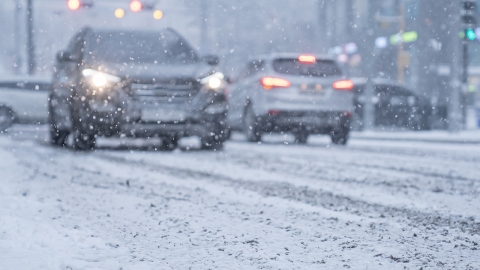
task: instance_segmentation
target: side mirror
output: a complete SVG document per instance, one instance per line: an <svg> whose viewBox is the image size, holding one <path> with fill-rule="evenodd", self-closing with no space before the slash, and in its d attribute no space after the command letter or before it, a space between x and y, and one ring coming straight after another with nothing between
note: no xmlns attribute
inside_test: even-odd
<svg viewBox="0 0 480 270"><path fill-rule="evenodd" d="M65 51L59 51L57 54L57 60L60 62L74 62L78 60L69 52Z"/></svg>
<svg viewBox="0 0 480 270"><path fill-rule="evenodd" d="M219 61L219 57L214 55L208 55L203 57L203 60L209 64L209 65L214 66L218 65Z"/></svg>
<svg viewBox="0 0 480 270"><path fill-rule="evenodd" d="M235 81L229 76L225 76L224 79L228 84L231 84Z"/></svg>

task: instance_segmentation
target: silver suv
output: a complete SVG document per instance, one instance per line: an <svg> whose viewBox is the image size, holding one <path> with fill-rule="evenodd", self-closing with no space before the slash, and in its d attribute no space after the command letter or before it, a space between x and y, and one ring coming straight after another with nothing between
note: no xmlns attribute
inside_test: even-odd
<svg viewBox="0 0 480 270"><path fill-rule="evenodd" d="M272 54L257 56L248 62L238 77L228 89L229 111L227 115L227 120L231 129L244 131L249 141L254 142L260 141L263 133L270 133L293 132L298 143L306 143L309 134L329 134L334 144L346 144L350 130L350 122L353 105L353 82L343 78L341 69L333 59L327 57L312 55L286 54Z"/></svg>

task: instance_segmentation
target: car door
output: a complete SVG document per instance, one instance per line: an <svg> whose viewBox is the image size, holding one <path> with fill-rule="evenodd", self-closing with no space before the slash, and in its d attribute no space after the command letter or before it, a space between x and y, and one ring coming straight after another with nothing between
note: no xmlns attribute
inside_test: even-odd
<svg viewBox="0 0 480 270"><path fill-rule="evenodd" d="M237 75L233 82L229 88L229 112L227 116L228 121L231 126L236 129L240 129L242 124L243 110L245 104L245 100L243 99L244 95L243 91L245 90L245 83L244 81L248 72L248 71L245 65L239 70L241 70Z"/></svg>
<svg viewBox="0 0 480 270"><path fill-rule="evenodd" d="M390 98L393 85L384 84L375 85L375 96L376 94L375 101L376 101L375 108L375 125L385 125L387 126L392 124L392 121L395 121L395 119L392 119L392 110L390 102Z"/></svg>
<svg viewBox="0 0 480 270"><path fill-rule="evenodd" d="M71 112L71 103L74 89L78 82L79 78L79 74L80 62L83 54L84 42L84 33L81 32L73 37L68 46L66 52L70 53L77 61L62 61L58 58L57 61L55 72L53 76L52 89L50 96L51 111L55 121L56 125L67 130L70 126L71 122L70 116Z"/></svg>
<svg viewBox="0 0 480 270"><path fill-rule="evenodd" d="M81 32L74 37L69 45L68 51L70 52L72 57L75 61L66 62L65 64L66 84L74 88L78 84L81 74L80 70L83 59L83 55L85 44L85 32Z"/></svg>
<svg viewBox="0 0 480 270"><path fill-rule="evenodd" d="M396 126L405 127L408 125L410 113L409 103L408 98L409 100L409 94L407 90L402 87L398 86L393 86L389 93L389 107L391 124Z"/></svg>
<svg viewBox="0 0 480 270"><path fill-rule="evenodd" d="M49 83L41 81L19 80L18 81L5 83L0 83L0 103L11 108L15 115L16 121L19 123L46 123L48 115L47 107Z"/></svg>

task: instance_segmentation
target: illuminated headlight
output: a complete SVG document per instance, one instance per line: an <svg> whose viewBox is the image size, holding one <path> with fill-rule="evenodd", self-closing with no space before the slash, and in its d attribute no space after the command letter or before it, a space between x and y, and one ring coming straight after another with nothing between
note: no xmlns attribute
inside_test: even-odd
<svg viewBox="0 0 480 270"><path fill-rule="evenodd" d="M121 81L119 77L105 73L91 69L84 69L82 72L83 76L88 79L90 83L94 86L98 88L100 88L110 85L108 84L117 83Z"/></svg>
<svg viewBox="0 0 480 270"><path fill-rule="evenodd" d="M224 80L224 76L222 73L218 72L215 73L207 77L200 80L200 82L206 86L208 90L217 90L223 87L225 84L223 78Z"/></svg>

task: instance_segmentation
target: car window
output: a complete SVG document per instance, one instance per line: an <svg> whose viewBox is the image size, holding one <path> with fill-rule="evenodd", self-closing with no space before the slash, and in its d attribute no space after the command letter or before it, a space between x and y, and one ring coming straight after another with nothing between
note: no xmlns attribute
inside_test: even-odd
<svg viewBox="0 0 480 270"><path fill-rule="evenodd" d="M396 90L396 94L400 96L414 96L413 92L411 92L411 91L407 89L402 87L398 87Z"/></svg>
<svg viewBox="0 0 480 270"><path fill-rule="evenodd" d="M396 89L398 89L394 86L390 85L376 85L375 88L375 94L378 96L387 96L394 95Z"/></svg>
<svg viewBox="0 0 480 270"><path fill-rule="evenodd" d="M0 88L7 88L12 89L27 90L44 91L48 91L50 86L50 84L49 83L41 82L30 82L18 81L16 82L0 82Z"/></svg>
<svg viewBox="0 0 480 270"><path fill-rule="evenodd" d="M241 70L240 74L237 76L237 80L240 79L242 79L251 76L260 71L264 70L265 62L266 61L259 59L261 60L255 60L247 62L246 64Z"/></svg>
<svg viewBox="0 0 480 270"><path fill-rule="evenodd" d="M354 87L353 92L356 94L364 94L365 90L365 84L354 84Z"/></svg>
<svg viewBox="0 0 480 270"><path fill-rule="evenodd" d="M247 71L248 75L246 76L250 76L258 72L259 71L264 70L264 66L265 62L264 60L255 60L250 62L249 62L247 67Z"/></svg>
<svg viewBox="0 0 480 270"><path fill-rule="evenodd" d="M141 63L162 64L175 63L175 64L196 62L198 58L193 48L191 48L185 40L175 33L170 31L162 32L109 32L91 33L88 37L88 52L89 58L93 61L97 61L117 63Z"/></svg>
<svg viewBox="0 0 480 270"><path fill-rule="evenodd" d="M334 61L330 60L318 60L313 64L305 64L298 61L298 59L283 58L274 60L273 65L274 70L279 73L292 75L305 76L319 77L336 76L340 76L342 73L339 67Z"/></svg>
<svg viewBox="0 0 480 270"><path fill-rule="evenodd" d="M84 48L84 44L83 33L78 33L78 34L73 37L68 46L67 52L68 50L75 58L80 59L82 55Z"/></svg>

